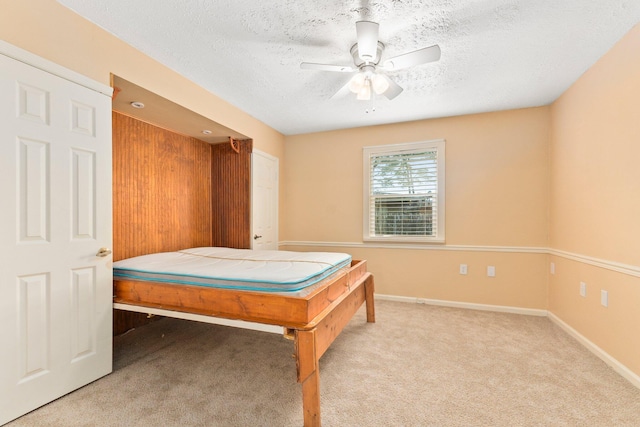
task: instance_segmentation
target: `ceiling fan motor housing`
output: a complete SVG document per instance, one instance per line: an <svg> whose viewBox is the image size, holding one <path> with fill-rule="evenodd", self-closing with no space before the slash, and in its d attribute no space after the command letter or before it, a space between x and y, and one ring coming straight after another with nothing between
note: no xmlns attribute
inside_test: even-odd
<svg viewBox="0 0 640 427"><path fill-rule="evenodd" d="M377 49L375 58L373 60L366 62L360 58L358 50L358 44L356 43L351 47L350 52L356 67L360 68L364 65L369 64L374 65L378 65L385 47L384 44L379 41L377 43Z"/></svg>

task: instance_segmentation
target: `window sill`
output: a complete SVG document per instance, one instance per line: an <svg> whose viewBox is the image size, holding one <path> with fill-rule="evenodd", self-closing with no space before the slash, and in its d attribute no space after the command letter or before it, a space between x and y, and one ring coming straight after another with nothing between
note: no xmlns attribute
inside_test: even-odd
<svg viewBox="0 0 640 427"><path fill-rule="evenodd" d="M430 244L441 245L445 244L445 238L426 238L422 237L410 238L400 238L393 236L395 237L367 237L363 238L363 242L381 243L396 244L424 244L428 245Z"/></svg>

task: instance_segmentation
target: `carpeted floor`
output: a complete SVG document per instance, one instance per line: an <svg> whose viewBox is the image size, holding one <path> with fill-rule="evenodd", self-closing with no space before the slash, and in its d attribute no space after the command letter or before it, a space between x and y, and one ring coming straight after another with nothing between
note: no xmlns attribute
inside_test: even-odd
<svg viewBox="0 0 640 427"><path fill-rule="evenodd" d="M459 309L376 300L377 324L366 324L363 308L323 357L320 365L322 422L326 426L640 426L640 391L616 373L546 318ZM114 373L10 423L9 427L32 426L302 426L301 389L296 382L292 343L279 335L172 319L164 319L115 338L114 344Z"/></svg>

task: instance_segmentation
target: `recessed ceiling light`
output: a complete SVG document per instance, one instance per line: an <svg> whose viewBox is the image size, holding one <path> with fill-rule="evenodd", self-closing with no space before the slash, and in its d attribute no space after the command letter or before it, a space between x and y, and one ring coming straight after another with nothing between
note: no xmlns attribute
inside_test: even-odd
<svg viewBox="0 0 640 427"><path fill-rule="evenodd" d="M204 135L208 135L212 134L212 131L210 130L202 130L202 132Z"/></svg>
<svg viewBox="0 0 640 427"><path fill-rule="evenodd" d="M134 101L135 102L131 102L130 105L135 108L141 109L145 107L145 106L142 102Z"/></svg>

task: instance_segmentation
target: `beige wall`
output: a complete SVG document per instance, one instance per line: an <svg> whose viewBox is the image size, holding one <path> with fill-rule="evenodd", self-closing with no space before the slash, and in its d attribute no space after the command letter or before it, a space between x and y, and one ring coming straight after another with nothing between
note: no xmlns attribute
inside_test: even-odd
<svg viewBox="0 0 640 427"><path fill-rule="evenodd" d="M640 106L640 25L635 28L572 86L552 106L553 117L551 171L552 175L551 208L551 243L554 248L633 265L640 266Z"/></svg>
<svg viewBox="0 0 640 427"><path fill-rule="evenodd" d="M297 243L287 245L291 249L313 249L304 243L324 244L325 249L340 250L369 261L370 270L376 275L377 292L385 294L531 308L546 309L546 254L524 253L524 248L539 248L543 253L547 245L549 107L536 108L369 127L286 137L286 222L280 226L283 240ZM438 250L436 244L424 249L373 248L362 243L362 146L427 140L446 139L446 247ZM497 266L496 278L486 278L487 265ZM458 272L460 263L469 264L469 275L461 276ZM471 252L463 246L482 246L485 250ZM514 252L495 252L496 247L506 247Z"/></svg>
<svg viewBox="0 0 640 427"><path fill-rule="evenodd" d="M550 242L552 249L570 253L572 259L556 256L551 258L556 264L556 274L551 276L549 286L549 310L640 376L640 276L640 169L640 30L638 24L552 105L550 219ZM609 305L606 309L600 303L600 290L609 291ZM587 284L587 297L579 297L579 281ZM608 268L593 266L596 262Z"/></svg>
<svg viewBox="0 0 640 427"><path fill-rule="evenodd" d="M362 242L362 147L367 146L445 138L446 145L446 244L451 245L515 246L547 247L549 108L535 108L359 128L286 137L287 162L285 169L288 179L285 189L288 201L285 205L288 220L281 226L283 240Z"/></svg>

